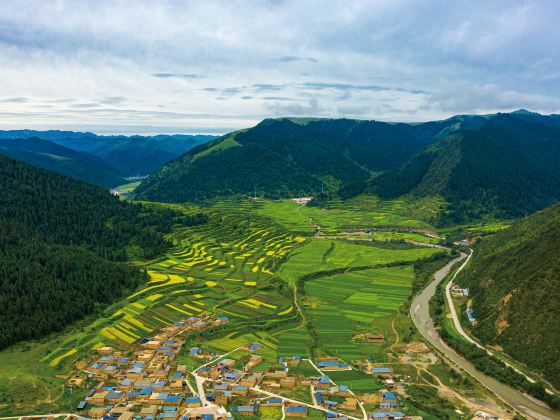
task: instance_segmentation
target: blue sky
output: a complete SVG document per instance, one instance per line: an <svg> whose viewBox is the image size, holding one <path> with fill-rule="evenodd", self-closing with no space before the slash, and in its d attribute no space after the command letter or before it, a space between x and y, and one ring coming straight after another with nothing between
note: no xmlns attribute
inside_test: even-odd
<svg viewBox="0 0 560 420"><path fill-rule="evenodd" d="M453 1L449 0L293 1L46 1L4 0L0 9L0 129L25 128L86 130L109 133L201 132L219 133L250 126L267 117L290 116L343 117L395 121L420 121L445 118L458 113L485 113L525 108L546 113L560 113L560 1Z"/></svg>

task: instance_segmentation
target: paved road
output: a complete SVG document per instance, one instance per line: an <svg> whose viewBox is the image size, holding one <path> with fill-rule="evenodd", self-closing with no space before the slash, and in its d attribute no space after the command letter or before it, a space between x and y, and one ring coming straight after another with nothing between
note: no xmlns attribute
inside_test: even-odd
<svg viewBox="0 0 560 420"><path fill-rule="evenodd" d="M560 413L542 405L538 402L528 398L521 392L479 371L469 362L444 343L438 333L429 314L429 300L435 293L437 285L446 277L454 264L463 260L468 255L463 254L435 273L434 280L413 299L410 310L411 316L417 328L424 338L445 355L453 364L458 366L504 401L514 408L527 418L541 420L560 419Z"/></svg>

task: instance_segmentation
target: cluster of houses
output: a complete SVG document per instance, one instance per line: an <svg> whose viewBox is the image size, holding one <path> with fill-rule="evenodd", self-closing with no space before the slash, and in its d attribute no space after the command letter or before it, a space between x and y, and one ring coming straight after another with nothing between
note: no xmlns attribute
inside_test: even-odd
<svg viewBox="0 0 560 420"><path fill-rule="evenodd" d="M158 419L175 420L225 420L234 418L222 406L205 406L189 381L187 367L173 362L183 349L184 343L183 335L189 331L198 331L228 322L227 318L206 318L191 317L163 328L154 336L141 339L135 349L126 355L107 346L96 349L97 358L83 369L86 373L73 376L69 380L70 386L81 387L88 379L92 379L97 383L87 394L84 400L78 404L77 409L84 410L89 407L88 418L110 420L154 420Z"/></svg>
<svg viewBox="0 0 560 420"><path fill-rule="evenodd" d="M382 420L405 419L405 415L399 411L393 372L390 367L370 365L370 374L384 380L385 389L377 394L369 394L370 400L363 396L359 398L346 385L336 385L327 375L328 371L352 370L350 366L336 358L324 358L316 360L317 376L304 376L297 367L303 362L301 356L281 357L276 363L263 359L262 344L254 343L243 346L242 358L223 357L199 347L184 348L187 333L221 325L228 322L227 318L191 317L160 329L155 335L141 339L134 349L126 354L107 346L96 348L96 357L81 369L85 372L69 378L69 384L77 388L94 382L95 384L76 408L92 419L115 420L228 420L238 416L256 416L260 407L280 407L288 417L307 417L311 409L321 409L329 419L343 420L348 415L361 417L362 402L378 406L369 418ZM291 397L293 388L296 393L308 389L310 402L299 402ZM181 352L198 361L193 364L176 360ZM372 336L370 340L382 340L384 337ZM188 369L187 365L200 366Z"/></svg>

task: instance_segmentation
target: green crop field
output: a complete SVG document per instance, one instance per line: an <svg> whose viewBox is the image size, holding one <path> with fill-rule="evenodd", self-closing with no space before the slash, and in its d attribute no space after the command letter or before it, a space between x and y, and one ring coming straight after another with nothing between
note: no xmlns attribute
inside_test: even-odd
<svg viewBox="0 0 560 420"><path fill-rule="evenodd" d="M316 272L352 267L370 267L374 265L413 261L432 255L440 250L436 248L429 248L415 247L408 249L391 249L365 244L334 240L326 240L314 239L292 252L287 262L283 264L277 274L284 280L292 284L299 277Z"/></svg>
<svg viewBox="0 0 560 420"><path fill-rule="evenodd" d="M160 327L188 317L204 315L227 316L231 322L215 331L197 335L190 344L221 354L254 342L263 344L261 354L265 360L258 369L264 369L281 356L299 355L303 357L326 354L335 355L348 362L372 356L379 361L386 360L385 350L395 339L394 328L401 332L400 320L394 324L398 309L408 300L414 275L411 263L442 250L434 248L397 245L385 246L346 241L310 238L306 217L298 216L296 204L290 201L260 202L246 200L240 206L231 201L209 208L175 205L171 207L187 212L204 212L209 222L200 226L176 228L167 238L173 245L166 254L152 261L137 261L137 265L146 269L149 280L129 296L92 317L71 325L63 332L36 343L25 343L0 352L0 414L28 414L38 411L70 410L83 395L83 390L70 395L62 379L55 375L68 373L77 361L90 360L92 350L105 344L125 350ZM396 202L381 204L373 198L336 207L304 209L335 232L350 226L362 228L370 224L396 224L425 227L426 223L404 217L404 210L392 215L390 210L403 205ZM378 385L370 376L356 371L336 373L343 383L359 391L376 390ZM386 344L367 344L353 341L353 335L367 331L382 332L388 337ZM407 239L424 236L413 232L376 231L379 240L395 240L407 235ZM305 281L296 295L303 314L298 311L294 299L294 287L303 276ZM197 362L181 355L180 361L194 368ZM302 364L300 370L315 374L313 367ZM372 213L364 211L369 205L377 209ZM237 354L241 358L248 356L246 352Z"/></svg>
<svg viewBox="0 0 560 420"><path fill-rule="evenodd" d="M384 351L386 344L372 344L353 341L354 335L368 331L385 334L388 343L394 341L395 335L391 325L399 307L406 302L411 290L414 274L411 267L393 267L344 273L312 280L305 283L305 294L310 297L305 301L304 309L309 316L314 326L320 348L329 354L337 355L348 361L372 357L377 361L385 361L386 355Z"/></svg>

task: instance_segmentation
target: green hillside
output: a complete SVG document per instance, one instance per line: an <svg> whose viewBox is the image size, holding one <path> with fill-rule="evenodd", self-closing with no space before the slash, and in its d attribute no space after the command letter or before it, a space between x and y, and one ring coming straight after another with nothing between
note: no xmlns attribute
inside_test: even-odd
<svg viewBox="0 0 560 420"><path fill-rule="evenodd" d="M475 249L475 254L472 262L458 279L461 285L471 288L475 315L478 321L472 332L485 343L499 345L509 354L531 367L541 372L556 386L560 386L560 320L557 309L560 296L560 205L557 204L516 223L511 227L480 243Z"/></svg>
<svg viewBox="0 0 560 420"><path fill-rule="evenodd" d="M85 168L76 176L70 171L56 170L58 172L84 180L111 187L122 184L122 182L103 183L91 181L84 176L101 177L108 171L118 172L120 176L144 176L154 171L169 161L196 146L211 140L216 136L202 135L159 135L151 137L139 136L102 136L87 132L79 132L52 130L48 131L23 130L0 131L0 144L16 139L28 147L30 143L26 143L21 139L33 139L37 144L41 140L50 142L51 146L58 145L67 152L61 156L66 156L70 151L76 154L95 158L106 167L102 171L97 168ZM20 159L50 170L54 163L43 158L47 162L42 164L34 157L35 161ZM12 145L11 149L22 149L16 145ZM73 172L80 169L72 167ZM22 150L35 151L26 148ZM17 159L20 157L10 154ZM67 166L61 165L64 170Z"/></svg>
<svg viewBox="0 0 560 420"><path fill-rule="evenodd" d="M500 114L488 119L486 123L476 130L464 130L448 136L414 157L398 169L387 172L373 180L368 189L384 198L392 198L407 194L419 196L442 196L450 203L449 211L442 215L441 223L456 223L488 217L495 218L514 218L526 215L548 206L560 199L560 128L551 124L518 118L514 115Z"/></svg>
<svg viewBox="0 0 560 420"><path fill-rule="evenodd" d="M39 338L51 332L60 330L70 323L118 299L127 291L133 289L145 279L143 272L126 264L130 254L142 258L153 258L168 246L162 235L169 231L175 222L183 222L184 218L169 210L159 210L122 202L102 188L30 166L0 155L0 262L0 349L21 340Z"/></svg>
<svg viewBox="0 0 560 420"><path fill-rule="evenodd" d="M256 194L271 198L282 198L315 194L323 189L333 195L350 185L361 185L376 173L391 169L403 163L414 154L419 152L431 142L433 131L438 132L441 128L421 131L421 126L393 124L372 121L340 120L309 120L304 123L290 119L270 119L262 122L255 127L227 135L219 139L193 149L160 169L142 183L136 191L137 197L145 199L170 202L197 201L222 196L241 194Z"/></svg>
<svg viewBox="0 0 560 420"><path fill-rule="evenodd" d="M50 141L37 138L27 139L0 139L0 154L31 164L35 166L108 188L117 186L124 183L124 174L111 165L98 157L86 152L79 152L57 144Z"/></svg>

